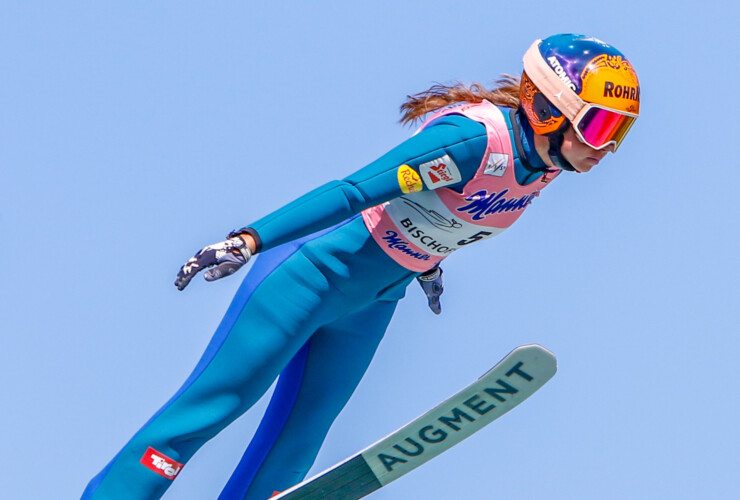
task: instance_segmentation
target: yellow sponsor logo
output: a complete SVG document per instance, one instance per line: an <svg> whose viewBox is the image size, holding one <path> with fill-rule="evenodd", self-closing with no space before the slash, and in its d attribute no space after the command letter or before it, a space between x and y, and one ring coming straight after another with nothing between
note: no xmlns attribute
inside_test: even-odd
<svg viewBox="0 0 740 500"><path fill-rule="evenodd" d="M422 191L423 189L423 183L418 173L408 165L403 165L398 168L397 175L400 188L402 192L407 194Z"/></svg>

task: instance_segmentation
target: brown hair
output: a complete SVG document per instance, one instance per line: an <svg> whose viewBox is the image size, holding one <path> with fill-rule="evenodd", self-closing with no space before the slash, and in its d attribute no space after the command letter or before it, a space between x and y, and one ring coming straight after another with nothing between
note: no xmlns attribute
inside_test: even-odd
<svg viewBox="0 0 740 500"><path fill-rule="evenodd" d="M452 85L435 84L427 90L407 97L406 101L400 106L402 116L400 120L401 124L411 124L430 113L452 104L463 102L477 103L487 100L495 105L512 108L517 108L520 102L519 93L520 83L518 78L504 73L501 79L496 81L496 87L490 90L478 83L474 83L468 86L459 82Z"/></svg>

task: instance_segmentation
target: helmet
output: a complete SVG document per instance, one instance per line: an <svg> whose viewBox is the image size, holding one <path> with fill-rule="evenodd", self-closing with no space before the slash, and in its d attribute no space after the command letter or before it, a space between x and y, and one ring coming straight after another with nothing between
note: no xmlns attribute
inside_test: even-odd
<svg viewBox="0 0 740 500"><path fill-rule="evenodd" d="M579 139L596 150L612 146L617 149L639 114L640 90L638 79L632 66L622 53L613 47L595 38L574 34L559 34L534 42L524 57L524 69L520 86L520 105L535 133L550 137L551 153L556 165L567 168L567 163L559 154L559 147L562 142L562 135L571 124ZM560 166L565 161L566 167Z"/></svg>

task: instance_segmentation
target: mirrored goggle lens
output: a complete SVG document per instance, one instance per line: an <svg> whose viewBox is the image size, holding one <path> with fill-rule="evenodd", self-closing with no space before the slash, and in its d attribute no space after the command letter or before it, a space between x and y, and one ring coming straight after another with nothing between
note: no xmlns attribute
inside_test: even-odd
<svg viewBox="0 0 740 500"><path fill-rule="evenodd" d="M636 119L636 117L624 115L616 112L601 108L591 107L584 115L577 125L577 129L585 143L596 149L601 149L612 143L615 143L615 149L619 146Z"/></svg>

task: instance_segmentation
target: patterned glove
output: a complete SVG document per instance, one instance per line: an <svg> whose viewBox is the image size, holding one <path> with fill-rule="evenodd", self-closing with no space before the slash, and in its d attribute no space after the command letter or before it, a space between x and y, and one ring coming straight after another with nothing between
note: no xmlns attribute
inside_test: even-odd
<svg viewBox="0 0 740 500"><path fill-rule="evenodd" d="M186 287L194 276L203 269L211 268L203 274L206 281L214 281L233 274L251 259L252 252L241 237L234 237L225 241L207 246L198 252L183 265L177 274L177 278L174 284L181 292Z"/></svg>
<svg viewBox="0 0 740 500"><path fill-rule="evenodd" d="M441 312L441 308L440 297L444 290L442 274L442 270L439 266L434 268L417 277L417 279L427 297L429 307L435 314L439 315Z"/></svg>

